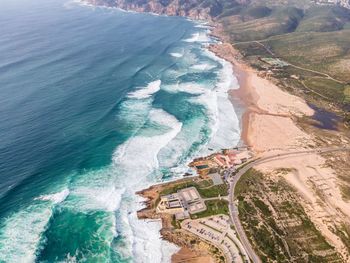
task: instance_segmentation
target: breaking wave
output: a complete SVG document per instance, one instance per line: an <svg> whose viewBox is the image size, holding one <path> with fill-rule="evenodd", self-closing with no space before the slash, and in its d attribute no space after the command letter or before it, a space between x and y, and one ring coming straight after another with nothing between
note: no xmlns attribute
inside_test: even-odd
<svg viewBox="0 0 350 263"><path fill-rule="evenodd" d="M140 88L135 91L128 94L129 99L130 98L141 99L145 99L150 97L160 89L161 81L162 80L157 80L150 83L145 87Z"/></svg>
<svg viewBox="0 0 350 263"><path fill-rule="evenodd" d="M171 56L176 58L180 58L184 56L182 55L184 54L178 53L173 52L175 53L170 53Z"/></svg>
<svg viewBox="0 0 350 263"><path fill-rule="evenodd" d="M190 38L188 38L182 41L184 41L190 43L198 42L203 43L207 43L211 42L211 40L208 36L207 32L195 32L197 33L193 33Z"/></svg>
<svg viewBox="0 0 350 263"><path fill-rule="evenodd" d="M99 260L111 261L111 259L132 260L136 262L169 262L171 255L179 248L161 239L159 232L161 221L137 220L137 211L143 207L143 199L135 195L135 191L140 190L156 182L181 176L190 169L186 165L192 158L205 154L208 148L216 150L234 146L238 143L240 136L238 117L232 104L228 98L228 90L237 86L230 64L204 49L201 46L211 42L206 30L209 26L200 24L191 36L177 43L178 47L164 52L171 65L164 66L161 61L158 68L147 62L147 66L138 73L146 79L136 80L132 90L125 91L126 97L117 104L113 123L108 126L113 131L124 132L123 141L114 149L111 162L101 168L82 169L69 175L69 179L61 189L38 195L26 207L12 212L0 225L0 261L9 262L27 262L42 261L50 262L50 256L65 261L78 261L90 256ZM68 234L73 239L81 234L76 228L80 219L89 239L75 247L57 249L60 239L60 230ZM92 114L93 110L83 114ZM64 243L62 247L71 245Z"/></svg>

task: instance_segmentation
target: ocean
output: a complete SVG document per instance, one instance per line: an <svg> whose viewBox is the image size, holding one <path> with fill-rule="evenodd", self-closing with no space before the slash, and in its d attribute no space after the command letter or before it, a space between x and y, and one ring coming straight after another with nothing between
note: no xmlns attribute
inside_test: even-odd
<svg viewBox="0 0 350 263"><path fill-rule="evenodd" d="M227 91L238 86L230 64L206 50L206 46L215 40L209 38L207 24L182 18L133 13L115 9L86 6L69 0L2 0L0 4L0 213L0 262L167 262L178 247L160 239L160 221L137 220L136 211L143 207L142 199L134 193L155 183L180 178L185 172L193 172L186 166L191 159L224 148L236 146L240 140L240 107L229 102Z"/></svg>

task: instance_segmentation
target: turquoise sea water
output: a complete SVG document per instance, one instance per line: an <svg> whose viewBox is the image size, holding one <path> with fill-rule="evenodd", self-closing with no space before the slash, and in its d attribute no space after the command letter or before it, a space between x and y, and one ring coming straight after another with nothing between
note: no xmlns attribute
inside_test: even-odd
<svg viewBox="0 0 350 263"><path fill-rule="evenodd" d="M229 65L204 49L211 40L207 36L207 29L204 25L181 18L129 13L118 10L88 7L64 0L3 0L0 4L0 247L0 262L167 262L176 247L159 239L160 223L137 220L135 211L142 207L141 199L133 193L154 183L180 176L189 170L186 165L191 158L207 153L209 148L218 149L236 145L239 140L239 108L234 108L227 98L227 89L236 85Z"/></svg>

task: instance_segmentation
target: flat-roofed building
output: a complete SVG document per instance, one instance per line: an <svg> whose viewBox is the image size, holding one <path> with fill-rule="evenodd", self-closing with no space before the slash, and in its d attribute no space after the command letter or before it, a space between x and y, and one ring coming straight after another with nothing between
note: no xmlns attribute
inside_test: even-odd
<svg viewBox="0 0 350 263"><path fill-rule="evenodd" d="M158 204L156 210L157 213L163 213L174 214L178 218L188 218L189 214L193 214L201 212L206 210L206 206L204 200L203 200L195 187L189 187L180 190L176 193L168 195L161 196Z"/></svg>
<svg viewBox="0 0 350 263"><path fill-rule="evenodd" d="M179 197L182 199L183 205L189 212L191 214L193 214L201 212L206 210L206 206L203 200L195 187L187 187L189 188L182 189L178 191Z"/></svg>
<svg viewBox="0 0 350 263"><path fill-rule="evenodd" d="M194 201L198 200L199 199L199 195L196 189L194 188L193 188L189 190L189 194L191 195L191 199Z"/></svg>
<svg viewBox="0 0 350 263"><path fill-rule="evenodd" d="M176 193L174 193L174 194L162 196L161 197L159 204L158 204L156 209L157 213L167 213L172 214L183 213L185 210L184 205L183 207L182 201L178 194Z"/></svg>

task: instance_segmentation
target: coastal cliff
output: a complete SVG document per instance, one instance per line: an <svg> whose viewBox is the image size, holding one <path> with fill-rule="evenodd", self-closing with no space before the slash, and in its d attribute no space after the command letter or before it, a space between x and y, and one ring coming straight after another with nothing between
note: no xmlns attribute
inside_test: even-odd
<svg viewBox="0 0 350 263"><path fill-rule="evenodd" d="M154 13L162 15L177 16L182 16L187 17L198 20L203 20L212 21L214 18L222 13L224 9L238 7L245 4L249 2L249 0L234 0L227 3L224 1L211 1L213 2L202 0L148 0L133 0L129 1L123 0L84 0L82 1L94 5L113 7L117 7L126 10L130 10L138 12L145 12Z"/></svg>
<svg viewBox="0 0 350 263"><path fill-rule="evenodd" d="M164 213L156 213L156 206L161 194L164 190L168 190L183 184L190 183L197 179L195 178L197 177L185 178L171 182L155 185L136 193L145 199L144 203L145 207L137 213L139 219L141 220L145 219L150 220L162 220L162 229L159 231L163 239L175 244L181 248L177 253L172 256L172 262L175 263L185 262L196 263L222 263L223 253L214 246L202 240L198 237L180 228L178 224L174 221L172 215Z"/></svg>

